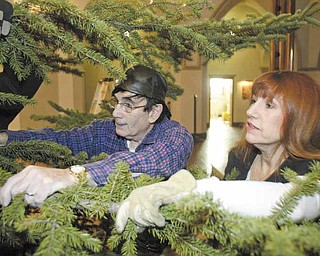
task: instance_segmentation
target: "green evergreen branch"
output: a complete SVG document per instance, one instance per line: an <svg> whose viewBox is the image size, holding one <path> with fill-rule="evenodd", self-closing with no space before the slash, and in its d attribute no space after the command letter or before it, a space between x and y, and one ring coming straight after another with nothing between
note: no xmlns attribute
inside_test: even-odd
<svg viewBox="0 0 320 256"><path fill-rule="evenodd" d="M50 106L62 114L56 115L31 115L31 119L35 121L47 121L52 125L55 130L67 129L71 129L77 127L82 127L89 124L95 120L100 119L107 119L112 117L112 113L110 108L105 104L105 106L102 106L102 111L97 114L87 113L83 113L76 110L68 109L64 108L53 102L49 101Z"/></svg>
<svg viewBox="0 0 320 256"><path fill-rule="evenodd" d="M212 195L200 196L192 195L181 200L174 205L169 205L162 208L162 212L168 222L168 223L163 230L152 230L153 234L158 236L161 241L167 240L170 244L172 248L176 250L181 255L199 255L200 251L206 255L217 255L217 250L208 241L209 239L219 241L221 245L226 245L229 240L232 233L229 220L224 212L219 208L219 204L212 201Z"/></svg>
<svg viewBox="0 0 320 256"><path fill-rule="evenodd" d="M206 169L200 167L199 165L195 164L194 165L188 166L188 169L191 174L198 180L199 179L207 178L208 176L207 170L204 170Z"/></svg>
<svg viewBox="0 0 320 256"><path fill-rule="evenodd" d="M72 34L68 31L64 31L60 30L57 26L50 21L46 20L43 16L36 15L31 12L31 16L26 10L24 11L18 8L17 12L21 11L20 12L20 20L25 27L24 29L29 31L33 31L36 36L40 33L45 33L45 37L42 35L44 45L46 45L49 47L55 47L54 50L58 48L57 47L65 53L70 54L74 57L78 58L79 62L86 59L90 62L101 65L113 75L111 76L119 77L123 77L123 70L114 66L109 60L99 53L89 49L85 47L83 43L75 39Z"/></svg>
<svg viewBox="0 0 320 256"><path fill-rule="evenodd" d="M109 219L108 226L103 226L108 234L106 238L108 248L113 250L121 245L121 251L123 255L137 255L138 249L136 242L139 235L138 230L134 223L129 220L123 234L116 234L113 220L115 216L106 214L111 211L112 203L118 203L125 199L132 190L137 187L161 181L161 177L154 179L145 174L133 179L128 166L125 162L120 162L115 168L104 187L88 187L85 177L81 178L79 184L62 190L48 198L40 209L28 211L21 195L15 197L12 204L1 210L0 238L4 241L14 243L17 234L25 234L21 243L26 243L27 239L39 246L35 255L48 255L56 253L67 252L71 255L77 253L101 252L103 244L96 237L94 230L100 228L98 223L89 233L81 221L81 216L98 220ZM320 232L319 223L315 222L306 222L301 225L286 223L281 226L275 225L273 218L248 218L228 213L221 208L219 203L212 201L212 195L203 196L191 195L180 200L177 203L161 207L161 211L168 224L163 228L148 228L150 235L158 238L162 243L166 243L180 255L244 255L248 254L259 255L266 253L273 255L279 254L279 243L288 245L284 250L287 256L297 252L301 255L306 252L311 254L319 251L319 237ZM315 163L312 167L311 175L306 180L318 177L319 163ZM287 171L286 175L295 181L295 174ZM303 192L312 193L314 186L307 189ZM18 208L20 213L15 212Z"/></svg>
<svg viewBox="0 0 320 256"><path fill-rule="evenodd" d="M25 0L15 4L11 31L7 37L0 39L0 63L9 63L21 81L34 71L38 77L46 78L49 72L62 71L82 75L77 66L85 62L101 65L112 77L123 78L125 68L136 63L143 63L163 71L170 84L168 95L174 99L183 92L182 88L176 85L172 74L160 68L166 63L178 70L183 59L189 59L193 51L200 52L204 59L227 59L240 49L254 47L260 43L266 50L271 39L277 42L284 39L287 34L307 25L319 26L319 20L314 17L320 10L319 1L313 1L303 10L291 15L287 14L278 16L268 13L260 17L250 17L245 21L231 20L212 20L196 21L190 18L197 16L208 1L195 0L177 1L155 1L151 6L149 2L106 0L91 1L84 11L80 11L72 4L65 0ZM83 255L100 251L105 244L97 239L96 229L105 229L106 235L102 238L112 250L123 243L122 255L135 255L139 252L135 241L139 235L136 227L130 220L124 234L115 234L114 214L119 203L125 199L134 188L162 181L160 177L153 179L145 174L134 180L126 163L119 163L103 188L89 188L84 179L77 185L61 191L48 198L41 209L29 209L23 201L23 195L16 196L11 204L5 208L0 208L0 241L14 245L31 243L38 247L36 255L46 255L64 253L70 255ZM230 214L224 211L208 197L188 199L184 202L162 207L161 211L168 223L163 229L149 228L150 234L167 243L181 255L264 255L275 255L283 253L287 255L316 255L319 251L319 221L298 224L288 223L287 218L300 197L320 192L316 184L319 179L319 165L315 164L304 180L297 179L296 174L288 170L284 172L285 177L294 183L294 189L283 198L276 208L271 218L246 218ZM0 185L12 174L22 169L22 165L14 161L18 158L31 162L41 161L59 167L85 163L106 157L105 153L88 160L85 152L74 156L66 149L57 149L55 145L48 146L37 142L30 142L29 148L15 143L13 148L0 148L1 162ZM67 118L63 121L41 117L62 126L72 123L85 121L74 111L60 108L54 104ZM83 220L93 219L99 223L88 228ZM4 102L6 96L0 94L0 101ZM175 4L178 8L167 8ZM199 177L195 169L194 177ZM104 221L109 221L106 227Z"/></svg>
<svg viewBox="0 0 320 256"><path fill-rule="evenodd" d="M85 234L71 225L76 220L76 216L70 203L66 198L60 197L61 201L54 200L53 204L49 207L45 204L42 206L40 214L27 216L24 221L16 225L17 231L29 231L29 235L42 240L35 254L33 255L60 255L64 254L65 249L68 248L67 251L79 252L86 248L95 252L101 251L101 242L97 239L92 238L89 234ZM70 199L69 195L67 198Z"/></svg>
<svg viewBox="0 0 320 256"><path fill-rule="evenodd" d="M236 180L237 178L240 174L239 170L238 170L235 168L233 168L230 173L225 176L225 180Z"/></svg>
<svg viewBox="0 0 320 256"><path fill-rule="evenodd" d="M71 29L77 31L82 31L86 36L91 43L102 46L105 48L110 50L110 52L117 53L116 57L120 58L125 63L134 63L134 58L130 57L129 51L122 43L122 37L118 36L118 32L110 26L108 26L92 15L86 10L82 11L74 5L70 5L67 1L43 1L43 12L54 19L58 16L57 23L63 23L67 29ZM35 4L40 1L34 1ZM90 38L94 38L94 40L90 40Z"/></svg>
<svg viewBox="0 0 320 256"><path fill-rule="evenodd" d="M138 235L137 234L137 227L130 221L129 221L125 230L122 235L122 238L124 242L121 248L121 251L122 255L137 255L137 250L135 241L136 241Z"/></svg>
<svg viewBox="0 0 320 256"><path fill-rule="evenodd" d="M29 99L25 96L18 95L10 93L6 93L0 92L0 105L4 103L10 104L11 105L15 105L13 104L19 103L25 106L29 104L32 105L36 104L36 100L32 99Z"/></svg>
<svg viewBox="0 0 320 256"><path fill-rule="evenodd" d="M320 22L313 16L320 11L320 4L317 0L312 2L302 11L298 11L293 15L285 14L277 16L267 13L260 17L251 17L243 21L233 20L203 20L197 21L202 8L211 8L209 1L201 0L176 1L172 2L164 1L155 1L151 3L105 0L90 1L85 10L81 10L67 0L34 0L24 1L15 4L11 30L8 36L0 41L0 63L9 63L20 80L25 79L34 69L38 76L46 79L49 72L61 71L78 75L82 75L83 71L78 70L79 64L86 62L103 67L110 77L124 79L124 69L137 63L146 64L163 71L160 67L166 63L173 67L175 71L179 71L182 60L189 59L193 51L199 52L203 57L205 63L211 59L225 60L241 49L255 47L258 43L268 50L268 42L272 40L279 41L285 39L287 34L307 25L318 26ZM169 80L168 96L175 99L184 91L175 84L174 77L171 73L166 72L166 76ZM176 15L179 10L183 10L183 14Z"/></svg>
<svg viewBox="0 0 320 256"><path fill-rule="evenodd" d="M0 168L0 187L2 187L10 176L12 176L10 172L3 170L1 166ZM0 162L3 159L0 155Z"/></svg>
<svg viewBox="0 0 320 256"><path fill-rule="evenodd" d="M3 157L19 159L33 163L40 162L49 164L55 167L64 167L73 165L74 161L71 150L64 146L58 144L54 142L47 141L33 140L22 142L12 142L6 146L0 147L0 155Z"/></svg>
<svg viewBox="0 0 320 256"><path fill-rule="evenodd" d="M0 213L1 218L0 219L0 239L1 243L9 244L13 247L17 247L21 246L21 242L26 241L26 234L22 233L16 231L15 225L24 219L25 215L25 210L26 206L24 202L22 200L22 196L17 196L15 200L7 207L3 208L2 206ZM0 170L2 175L4 173ZM2 176L0 177L6 177L4 176L0 175Z"/></svg>
<svg viewBox="0 0 320 256"><path fill-rule="evenodd" d="M310 167L310 172L304 175L303 179L299 178L294 171L287 168L283 170L283 174L285 178L293 184L293 188L289 192L283 196L274 208L273 213L271 218L280 225L283 225L283 223L290 222L289 216L294 210L298 203L298 200L305 196L311 196L316 193L320 193L320 187L319 183L320 179L320 161L315 161Z"/></svg>
<svg viewBox="0 0 320 256"><path fill-rule="evenodd" d="M302 15L301 16L305 17L314 15L315 14L319 12L320 10L320 8L319 1L315 0L313 0L309 2L303 10L299 10L298 13Z"/></svg>
<svg viewBox="0 0 320 256"><path fill-rule="evenodd" d="M14 174L19 172L23 169L24 165L21 163L17 162L15 158L6 157L1 155L0 156L0 169L2 173L2 170L5 170L6 174ZM5 180L1 180L0 183L0 185L5 183ZM0 177L2 178L8 178L7 176L3 174L4 175Z"/></svg>

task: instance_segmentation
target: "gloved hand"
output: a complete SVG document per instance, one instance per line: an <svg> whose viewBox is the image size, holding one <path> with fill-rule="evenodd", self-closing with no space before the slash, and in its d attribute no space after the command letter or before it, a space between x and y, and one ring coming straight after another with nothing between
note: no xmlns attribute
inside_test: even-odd
<svg viewBox="0 0 320 256"><path fill-rule="evenodd" d="M7 36L9 33L11 25L11 17L13 13L13 8L12 4L4 0L1 0L0 3L0 36Z"/></svg>
<svg viewBox="0 0 320 256"><path fill-rule="evenodd" d="M5 184L0 190L0 202L4 207L9 205L12 197L17 194L21 193L25 193L25 199L27 203L33 207L40 207L43 203L46 198L55 192L59 190L70 186L78 182L77 176L72 175L68 169L61 169L49 168L37 166L29 165L25 169L9 178Z"/></svg>
<svg viewBox="0 0 320 256"><path fill-rule="evenodd" d="M174 202L182 196L192 191L196 186L196 181L192 174L186 170L182 169L168 179L169 180L138 188L132 191L128 198L122 203L117 213L116 220L116 228L119 233L122 233L126 225L129 218L140 227L154 226L163 227L165 224L165 218L158 212L161 205L169 204Z"/></svg>
<svg viewBox="0 0 320 256"><path fill-rule="evenodd" d="M8 136L6 132L0 132L0 146L5 146L8 140ZM1 124L0 126L1 128Z"/></svg>

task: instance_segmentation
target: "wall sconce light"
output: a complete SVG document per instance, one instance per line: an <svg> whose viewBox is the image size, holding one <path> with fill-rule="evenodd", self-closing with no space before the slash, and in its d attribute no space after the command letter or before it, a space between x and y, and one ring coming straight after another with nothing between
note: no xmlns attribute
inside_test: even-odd
<svg viewBox="0 0 320 256"><path fill-rule="evenodd" d="M251 98L251 93L253 81L242 80L244 81L239 81L239 83L238 83L242 90L242 99L247 100Z"/></svg>

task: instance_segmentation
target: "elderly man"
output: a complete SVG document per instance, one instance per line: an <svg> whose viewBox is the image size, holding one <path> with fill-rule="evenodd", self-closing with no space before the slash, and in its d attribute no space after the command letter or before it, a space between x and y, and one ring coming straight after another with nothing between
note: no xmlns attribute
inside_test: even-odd
<svg viewBox="0 0 320 256"><path fill-rule="evenodd" d="M4 145L14 141L24 141L33 139L54 141L71 149L74 155L84 150L90 156L97 155L102 152L108 153L108 157L100 161L79 166L72 166L67 169L60 169L29 166L16 175L12 176L0 190L0 198L2 206L7 206L13 196L19 193L25 193L25 199L31 206L40 206L47 197L60 189L73 185L78 181L76 173L81 172L86 172L90 183L101 186L106 182L106 178L112 171L116 163L122 160L128 163L133 174L145 173L154 176L169 177L186 166L193 147L193 139L191 134L176 121L169 120L171 114L165 102L165 97L167 89L167 84L164 78L157 72L147 67L139 65L129 69L126 73L126 79L117 85L112 93L114 97L114 104L113 119L107 120L98 120L87 126L70 130L53 131L50 127L39 131L11 131L7 130L0 133L0 144Z"/></svg>

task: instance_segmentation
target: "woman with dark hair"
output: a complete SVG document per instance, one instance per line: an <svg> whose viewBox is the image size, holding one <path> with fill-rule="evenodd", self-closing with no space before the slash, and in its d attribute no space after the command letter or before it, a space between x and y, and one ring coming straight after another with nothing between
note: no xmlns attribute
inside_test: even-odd
<svg viewBox="0 0 320 256"><path fill-rule="evenodd" d="M301 176L309 172L311 164L315 161L320 160L320 84L304 74L290 71L276 71L263 74L253 82L251 103L247 115L244 138L230 151L225 174L230 174L234 168L240 173L234 181L220 181L215 177L199 180L195 180L187 170L181 170L166 181L135 189L122 204L117 214L117 230L122 233L129 217L139 226L164 226L166 222L159 212L160 205L174 203L182 194L212 192L214 200L219 200L223 208L228 211L246 216L270 216L273 208L282 196L292 188L292 184L285 180L280 171L288 167ZM289 217L294 221L311 220L320 216L320 195L316 194L312 196L304 196Z"/></svg>

